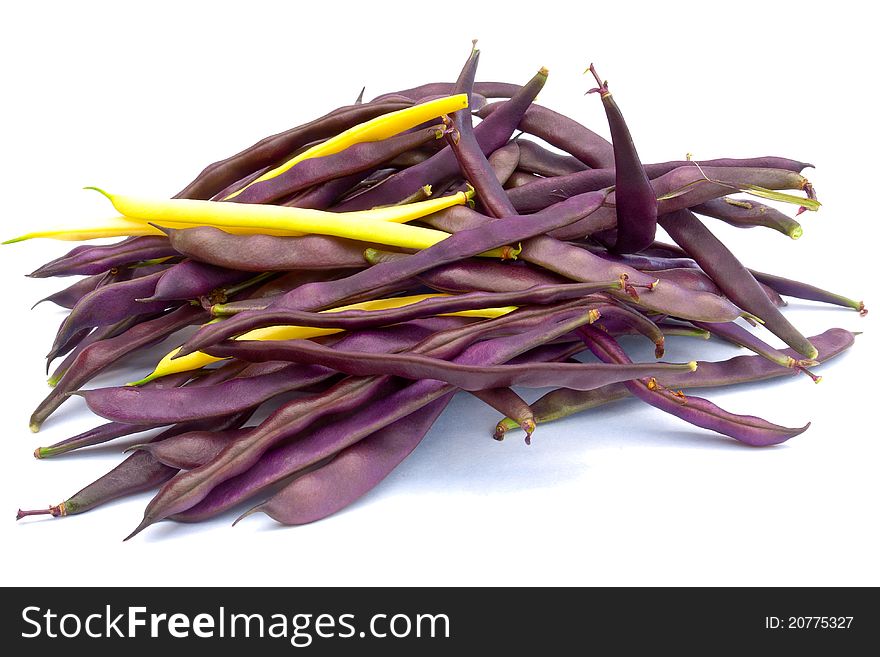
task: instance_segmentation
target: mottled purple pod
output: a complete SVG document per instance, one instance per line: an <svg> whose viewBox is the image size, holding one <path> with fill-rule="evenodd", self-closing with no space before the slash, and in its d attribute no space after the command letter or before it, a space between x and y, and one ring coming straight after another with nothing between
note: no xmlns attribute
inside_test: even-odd
<svg viewBox="0 0 880 657"><path fill-rule="evenodd" d="M366 264L362 254L368 244L351 240L319 235L310 235L299 237L288 237L264 235L234 235L210 226L183 229L165 229L174 247L181 253L202 262L246 272L279 271L300 269L319 270L331 270L362 267Z"/></svg>

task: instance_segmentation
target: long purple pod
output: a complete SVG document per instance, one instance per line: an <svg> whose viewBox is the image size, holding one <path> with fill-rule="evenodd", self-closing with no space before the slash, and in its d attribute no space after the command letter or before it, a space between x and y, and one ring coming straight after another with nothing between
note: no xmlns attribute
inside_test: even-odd
<svg viewBox="0 0 880 657"><path fill-rule="evenodd" d="M27 276L37 278L57 276L82 275L91 275L103 273L113 268L140 261L156 259L176 255L167 240L161 236L139 236L126 239L116 243L107 245L85 245L72 250L66 255L49 262Z"/></svg>
<svg viewBox="0 0 880 657"><path fill-rule="evenodd" d="M18 511L17 519L32 515L48 514L54 517L62 517L86 512L98 506L122 497L153 489L167 481L177 473L177 469L166 466L160 463L146 452L136 452L128 457L112 470L59 504L40 511Z"/></svg>
<svg viewBox="0 0 880 657"><path fill-rule="evenodd" d="M552 145L570 154L588 166L596 168L614 167L614 154L612 145L605 139L574 120L538 104L532 104L526 112L517 127L522 131L540 138ZM501 103L492 103L481 109L477 115L486 120L501 107Z"/></svg>
<svg viewBox="0 0 880 657"><path fill-rule="evenodd" d="M352 375L361 376L390 375L417 380L432 379L443 381L463 390L483 390L493 388L516 386L533 387L562 386L575 389L590 389L618 381L662 375L667 371L693 370L692 364L675 364L651 363L627 365L595 363L536 363L525 365L468 365L450 362L437 358L410 353L378 354L351 352L325 347L306 340L288 340L272 346L272 360L283 359L300 363L325 366ZM211 353L236 356L249 348L240 348L236 342L230 342L212 347Z"/></svg>
<svg viewBox="0 0 880 657"><path fill-rule="evenodd" d="M37 448L34 453L36 458L46 458L60 455L86 447L105 443L117 438L161 427L164 423L148 425L119 422L109 422L49 446ZM264 364L255 365L242 362L231 361L224 365L199 376L189 383L190 386L206 386L215 385L238 375L247 376L249 371L262 369L266 371L271 364ZM185 384L192 376L193 372L182 372L168 375L150 382L141 387L160 390L176 388ZM160 434L163 440L189 429L185 423ZM247 410L244 408L230 410L230 412Z"/></svg>
<svg viewBox="0 0 880 657"><path fill-rule="evenodd" d="M546 305L580 298L593 293L622 288L624 284L619 280L591 283L566 283L559 285L540 285L533 288L508 292L473 292L464 294L429 298L405 306L381 310L351 310L329 313L320 313L296 310L275 310L270 308L273 323L283 325L304 326L326 328L360 329L373 328L441 314L514 305ZM235 348L248 349L251 342L267 342L246 340Z"/></svg>
<svg viewBox="0 0 880 657"><path fill-rule="evenodd" d="M278 395L321 382L335 375L336 371L320 364L305 366L293 364L282 368L277 371L256 376L239 377L214 385L161 390L150 388L125 386L88 390L81 393L89 407L93 412L107 419L130 424L167 424L223 415L253 407ZM412 347L438 330L461 325L457 318L433 318L429 321L422 321L384 328L380 331L360 331L346 336L334 345L333 349L346 349L349 353L369 352L383 354ZM272 349L275 341L265 343Z"/></svg>
<svg viewBox="0 0 880 657"><path fill-rule="evenodd" d="M300 477L280 490L268 500L248 511L246 515L256 512L265 513L278 522L287 525L301 525L324 518L351 504L375 487L415 449L452 398L453 393L449 393L340 452L327 464Z"/></svg>
<svg viewBox="0 0 880 657"><path fill-rule="evenodd" d="M103 286L85 295L76 305L61 325L52 347L53 350L64 344L69 337L84 328L110 325L132 315L149 314L163 311L169 306L168 302L139 303L136 299L151 296L159 279L165 273L164 269L146 276Z"/></svg>
<svg viewBox="0 0 880 657"><path fill-rule="evenodd" d="M799 174L783 169L737 167L727 168L690 166L681 167L652 180L651 184L658 199L658 215L673 213L727 194L744 186L752 185L774 190L788 189L813 191L808 180ZM613 206L618 201L614 192L609 195L607 205L589 217L553 232L551 236L561 239L577 239L616 227L616 211Z"/></svg>
<svg viewBox="0 0 880 657"><path fill-rule="evenodd" d="M459 164L463 176L477 191L477 199L488 215L499 218L517 214L508 199L502 185L476 139L469 114L458 112L455 118L452 131L447 135L447 140Z"/></svg>
<svg viewBox="0 0 880 657"><path fill-rule="evenodd" d="M120 335L91 344L79 354L57 385L39 405L32 415L30 421L31 430L36 432L48 416L76 390L102 370L115 363L124 356L139 348L163 339L180 328L205 321L207 313L200 308L192 306L184 306L157 318L135 325Z"/></svg>
<svg viewBox="0 0 880 657"><path fill-rule="evenodd" d="M662 216L660 223L678 245L688 252L712 278L731 300L747 311L761 318L767 328L790 346L809 359L814 359L817 354L815 347L787 320L751 274L727 248L697 217L686 210Z"/></svg>
<svg viewBox="0 0 880 657"><path fill-rule="evenodd" d="M606 197L601 191L576 197L535 215L508 217L473 229L459 232L413 255L405 261L380 263L346 278L336 281L306 284L283 296L264 311L241 313L227 320L204 327L182 346L179 355L184 355L254 328L270 325L275 321L275 313L281 315L288 310L316 311L330 307L335 302L395 281L406 280L438 265L457 261L543 233L581 218L596 210Z"/></svg>
<svg viewBox="0 0 880 657"><path fill-rule="evenodd" d="M81 244L72 248L65 254L48 261L45 263L37 270L27 276L34 277L42 277L40 276L35 276L39 271L72 258L95 247L89 244ZM117 246L133 239L131 236L111 245L103 245L106 246Z"/></svg>
<svg viewBox="0 0 880 657"><path fill-rule="evenodd" d="M308 235L300 237L290 237L263 235L234 235L210 226L182 229L165 229L172 244L179 252L201 262L246 272L279 271L298 269L310 269L315 270L364 267L363 249L368 245L357 241L319 235Z"/></svg>
<svg viewBox="0 0 880 657"><path fill-rule="evenodd" d="M456 83L446 83L434 82L395 92L391 92L376 97L369 103L387 102L395 97L409 98L415 101L422 101L431 96L450 95ZM511 98L521 89L521 85L501 82L475 82L474 91L478 94L490 98Z"/></svg>
<svg viewBox="0 0 880 657"><path fill-rule="evenodd" d="M319 118L281 133L267 137L248 148L230 157L207 166L195 179L173 197L203 200L209 199L224 188L257 170L274 163L287 156L301 146L314 140L331 137L353 126L381 115L408 107L413 103L398 100L386 103L371 103L339 108Z"/></svg>
<svg viewBox="0 0 880 657"><path fill-rule="evenodd" d="M605 188L614 184L616 172L612 164L609 168L593 169L551 178L536 178L528 185L508 190L508 195L519 212L534 212L569 196ZM729 168L778 169L798 173L809 165L797 161L773 157L737 159L728 158L700 161L680 160L644 165L645 173L653 180L682 167L721 169Z"/></svg>
<svg viewBox="0 0 880 657"><path fill-rule="evenodd" d="M817 287L806 283L754 270L748 269L758 282L782 295L836 305L851 308L858 311L863 316L868 313L863 301L858 301Z"/></svg>
<svg viewBox="0 0 880 657"><path fill-rule="evenodd" d="M165 440L137 445L132 448L146 452L165 465L181 470L189 470L208 462L215 457L232 441L246 434L251 428L236 428L219 431L215 430L197 431L192 431L180 434L175 437L172 450L167 447L173 442Z"/></svg>
<svg viewBox="0 0 880 657"><path fill-rule="evenodd" d="M735 199L726 196L710 200L690 208L695 213L720 220L730 225L740 228L764 227L773 229L793 239L797 239L802 236L803 231L800 223L774 208L764 204L749 200Z"/></svg>
<svg viewBox="0 0 880 657"><path fill-rule="evenodd" d="M254 183L230 200L239 203L273 203L290 195L318 184L376 168L400 154L421 146L433 140L442 138L444 131L444 125L433 125L413 132L408 132L379 141L355 144L335 154L303 160L283 173L275 177Z"/></svg>
<svg viewBox="0 0 880 657"><path fill-rule="evenodd" d="M399 172L370 190L336 206L337 211L350 211L368 209L376 206L393 204L410 195L426 184L434 184L456 175L458 171L458 163L450 148L446 147L424 162ZM538 73L495 113L494 118L484 120L474 130L475 137L484 153L491 153L507 143L524 113L547 81L547 72L542 68Z"/></svg>
<svg viewBox="0 0 880 657"><path fill-rule="evenodd" d="M817 364L815 360L805 361L798 358L793 358L768 344L742 326L735 323L711 323L693 322L693 325L727 341L750 350L756 354L784 367L789 367L807 374L817 383L820 379L804 368Z"/></svg>
<svg viewBox="0 0 880 657"><path fill-rule="evenodd" d="M589 167L573 156L560 154L549 150L537 143L526 139L518 139L514 141L520 146L520 156L518 164L520 170L546 177L562 176L590 169Z"/></svg>
<svg viewBox="0 0 880 657"><path fill-rule="evenodd" d="M787 376L796 376L797 372L791 368L780 366L758 355L743 355L720 361L697 361L697 370L691 374L678 375L674 373L664 378L663 385L677 389L716 387L757 382ZM563 418L620 399L631 396L624 384L614 384L609 386L590 391L578 391L562 388L549 392L531 405L537 423L543 423ZM834 328L809 339L820 351L819 361L824 364L850 347L854 342L855 334L843 329ZM498 424L505 430L516 428L518 424L515 418L506 418ZM800 355L792 349L787 349L781 352L793 357Z"/></svg>
<svg viewBox="0 0 880 657"><path fill-rule="evenodd" d="M754 416L732 414L702 398L680 395L660 385L653 379L628 381L624 383L630 394L655 407L697 426L715 431L752 446L767 446L781 443L804 432L810 424L797 428L789 428L774 424ZM626 354L613 338L601 331L588 327L580 327L578 331L594 354L603 362L620 364L631 362Z"/></svg>
<svg viewBox="0 0 880 657"><path fill-rule="evenodd" d="M491 261L472 259L431 269L418 276L418 280L435 290L453 293L462 293L474 290L481 290L489 292L503 292L524 290L539 285L557 285L565 283L566 279L532 266L527 263L509 264Z"/></svg>
<svg viewBox="0 0 880 657"><path fill-rule="evenodd" d="M605 82L600 79L592 63L589 68L600 87L594 90L599 93L604 107L612 138L615 173L615 185L616 239L613 245L613 251L621 253L637 252L653 243L656 231L658 205L652 185L638 155L631 133L620 109Z"/></svg>
<svg viewBox="0 0 880 657"><path fill-rule="evenodd" d="M513 215L515 212L507 199L501 183L483 152L474 132L470 110L462 110L452 115L453 127L446 136L446 140L457 160L464 178L477 190L478 200L489 215L498 218ZM456 90L462 93L470 93L473 89L473 82L479 58L479 51L475 48L465 65L456 84ZM495 202L501 198L501 203Z"/></svg>
<svg viewBox="0 0 880 657"><path fill-rule="evenodd" d="M586 250L542 234L523 243L520 258L570 279L585 282L604 280L619 280L623 275L634 285L650 287L657 279L623 264L609 262ZM698 319L711 322L733 321L742 315L742 311L725 298L705 292L694 292L668 283L659 285L640 295L639 305L650 310L687 319ZM477 213L465 210L451 215L443 212L423 218L424 222L434 227L450 231L471 230L484 224L489 219Z"/></svg>
<svg viewBox="0 0 880 657"><path fill-rule="evenodd" d="M191 300L210 293L215 290L242 282L253 276L250 272L233 269L193 260L186 260L171 267L160 276L155 286L153 293L146 298L139 298L139 302L148 305L154 302L161 302Z"/></svg>
<svg viewBox="0 0 880 657"><path fill-rule="evenodd" d="M534 267L525 263L506 263L474 258L436 267L419 274L416 279L431 288L442 292L461 293L480 290L490 292L506 292L522 290L539 285L557 285L567 282L563 278ZM368 249L363 255L372 265L381 262L406 259L409 255Z"/></svg>
<svg viewBox="0 0 880 657"><path fill-rule="evenodd" d="M357 415L337 415L337 421L309 431L288 445L283 445L265 454L245 472L215 484L201 501L174 514L173 519L192 521L215 515L231 507L267 486L323 460L454 390L452 386L433 380L421 380L402 387L399 382L377 397L375 403L364 406ZM577 312L545 323L533 330L476 343L454 358L454 362L467 365L490 365L502 363L562 335L591 320L595 314L588 312ZM280 436L288 436L290 432L283 430Z"/></svg>

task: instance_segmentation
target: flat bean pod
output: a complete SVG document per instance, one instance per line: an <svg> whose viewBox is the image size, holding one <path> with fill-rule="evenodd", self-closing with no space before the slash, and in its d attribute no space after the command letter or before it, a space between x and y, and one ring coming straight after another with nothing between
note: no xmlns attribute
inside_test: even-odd
<svg viewBox="0 0 880 657"><path fill-rule="evenodd" d="M84 275L92 275L104 273L116 267L121 267L135 262L175 256L176 252L165 238L160 235L127 238L115 244L78 247L63 257L52 261L32 272L29 276L36 278L55 276Z"/></svg>
<svg viewBox="0 0 880 657"><path fill-rule="evenodd" d="M166 229L172 244L180 252L203 263L250 272L292 270L297 269L330 270L361 267L365 265L363 253L368 243L318 235L308 235L300 237L283 237L264 235L232 235L214 227L204 226L184 229Z"/></svg>
<svg viewBox="0 0 880 657"><path fill-rule="evenodd" d="M148 298L137 300L142 303L149 304L160 301L180 301L194 299L220 289L240 283L252 277L249 272L233 269L193 260L187 260L171 267L158 279L153 292Z"/></svg>
<svg viewBox="0 0 880 657"><path fill-rule="evenodd" d="M595 91L599 93L604 107L612 137L615 172L615 192L616 236L612 250L619 253L637 252L653 243L656 230L658 207L654 189L640 160L628 127L621 111L605 82L600 79L592 63L589 69L594 76L599 86Z"/></svg>
<svg viewBox="0 0 880 657"><path fill-rule="evenodd" d="M767 446L781 443L805 431L809 424L799 428L789 428L771 423L758 417L732 414L703 399L691 396L683 397L657 384L655 379L629 381L624 383L630 394L662 410L697 426L715 431L752 446ZM630 361L625 353L610 336L589 327L580 327L579 331L594 354L601 360L608 363L625 363Z"/></svg>
<svg viewBox="0 0 880 657"><path fill-rule="evenodd" d="M508 195L519 212L534 212L569 196L605 188L615 184L616 172L612 163L609 168L592 169L557 177L533 179L528 186L509 190ZM683 167L694 167L696 176L697 165L704 169L712 169L721 179L725 179L725 174L718 169L746 168L753 169L780 169L798 174L806 165L797 161L763 157L761 158L733 159L727 158L695 162L683 160L644 165L645 172L651 180L661 177Z"/></svg>
<svg viewBox="0 0 880 657"><path fill-rule="evenodd" d="M516 385L530 387L561 386L577 389L590 389L618 381L662 375L668 370L693 370L696 363L674 364L647 363L630 366L589 363L534 363L527 365L465 365L414 354L377 354L350 352L329 348L304 340L293 340L270 345L273 361L283 356L285 360L309 364L321 364L345 373L359 376L390 375L419 380L432 379L443 381L463 390L482 390ZM231 341L212 348L212 352L237 357L246 349Z"/></svg>

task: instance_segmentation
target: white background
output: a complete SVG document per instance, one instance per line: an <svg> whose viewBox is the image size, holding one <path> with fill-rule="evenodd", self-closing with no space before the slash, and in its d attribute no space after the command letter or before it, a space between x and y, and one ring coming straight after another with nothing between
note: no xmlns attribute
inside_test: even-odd
<svg viewBox="0 0 880 657"><path fill-rule="evenodd" d="M592 82L581 74L591 60L609 81L645 161L775 154L816 162L808 173L825 207L802 218L806 234L797 243L771 231L716 228L748 265L815 282L876 305L876 105L877 18L866 3L675 3L376 3L302 3L13 3L5 8L0 37L0 59L4 64L2 106L2 237L60 223L110 216L105 200L79 188L91 184L126 193L173 195L204 166L271 134L352 101L365 83L368 97L433 80L453 80L475 36L482 50L480 78L524 82L542 65L551 75L540 101L608 134L599 98L582 96ZM418 450L377 489L343 513L304 528L280 528L261 515L230 529L231 514L197 527L161 523L124 545L120 540L137 524L149 494L127 499L78 517L13 522L15 509L58 503L118 462L118 444L52 461L33 460L31 451L99 423L77 398L65 404L35 437L27 429L27 417L46 392L42 360L63 313L46 304L30 312L29 306L64 282L25 279L23 275L73 245L45 240L0 248L3 297L0 458L0 547L3 584L120 585L546 584L879 585L876 319L840 309L792 303L790 317L808 335L836 326L865 332L850 353L820 370L826 379L816 387L806 377L706 394L731 411L757 414L790 427L813 421L811 430L782 447L749 449L632 401L539 428L529 449L516 434L499 445L488 437L497 416L471 397L459 395ZM729 358L734 348L673 339L667 359ZM99 379L102 384L120 383L150 369L155 352ZM651 358L640 340L626 343L640 359Z"/></svg>

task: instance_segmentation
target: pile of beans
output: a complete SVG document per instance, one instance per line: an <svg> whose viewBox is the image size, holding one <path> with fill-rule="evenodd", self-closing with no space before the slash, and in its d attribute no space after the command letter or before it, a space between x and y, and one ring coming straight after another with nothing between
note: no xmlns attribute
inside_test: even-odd
<svg viewBox="0 0 880 657"><path fill-rule="evenodd" d="M134 534L163 519L191 522L211 518L256 497L256 510L290 526L312 522L345 507L377 485L414 450L457 391L468 391L503 414L494 438L522 428L528 442L536 426L631 395L694 425L754 446L778 444L806 430L732 413L683 390L802 375L818 380L812 369L853 345L854 334L837 327L807 338L779 311L788 296L866 311L861 303L798 281L746 268L712 232L712 222L775 230L796 239L801 233L799 222L755 197L816 211L820 204L802 172L810 164L780 157L642 163L619 105L591 65L613 141L534 101L549 76L544 68L523 84L474 81L480 52L474 47L455 83L430 83L341 107L211 165L172 199L149 199L103 192L120 217L81 228L30 233L9 242L38 237L77 240L123 236L115 243L79 246L32 272L31 277L82 277L45 300L69 309L49 353L52 390L30 417L33 432L71 395L80 395L105 424L34 452L42 460L152 429L114 469L56 506L17 514L76 515L123 496L158 488ZM633 362L617 340L627 334L650 339L660 360L667 336L715 337L753 352L718 362ZM97 374L143 349L194 325L199 328L142 380L118 387L83 389ZM554 388L531 406L513 388L517 386ZM789 347L777 350L759 337L765 330ZM658 224L676 244L655 241ZM273 410L258 423L251 419L264 404ZM584 351L596 356L587 363L574 357Z"/></svg>

